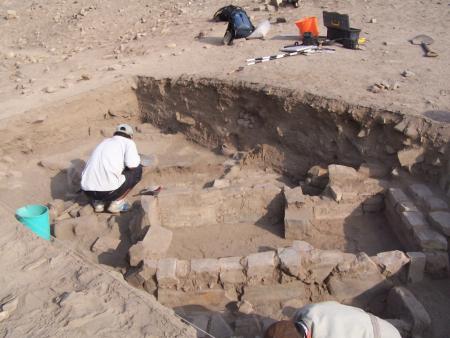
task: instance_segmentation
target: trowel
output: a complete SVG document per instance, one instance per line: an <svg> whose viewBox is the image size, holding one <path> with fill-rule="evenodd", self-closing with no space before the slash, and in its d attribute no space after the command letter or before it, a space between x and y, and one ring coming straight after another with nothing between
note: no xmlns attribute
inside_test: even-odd
<svg viewBox="0 0 450 338"><path fill-rule="evenodd" d="M410 40L411 43L415 45L421 45L422 49L424 50L426 58L427 57L436 57L439 55L428 46L434 43L434 39L429 36L425 35L422 34L415 37Z"/></svg>

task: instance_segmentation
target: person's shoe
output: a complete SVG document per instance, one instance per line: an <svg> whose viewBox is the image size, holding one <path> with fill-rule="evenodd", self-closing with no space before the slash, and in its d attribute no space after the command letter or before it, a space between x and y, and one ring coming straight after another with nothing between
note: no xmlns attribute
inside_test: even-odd
<svg viewBox="0 0 450 338"><path fill-rule="evenodd" d="M104 212L105 207L105 203L103 201L95 200L94 200L92 204L95 212L98 213Z"/></svg>
<svg viewBox="0 0 450 338"><path fill-rule="evenodd" d="M127 201L123 200L117 200L119 201L115 201L111 202L108 208L108 211L111 213L117 213L126 212L130 210L131 208L131 206Z"/></svg>

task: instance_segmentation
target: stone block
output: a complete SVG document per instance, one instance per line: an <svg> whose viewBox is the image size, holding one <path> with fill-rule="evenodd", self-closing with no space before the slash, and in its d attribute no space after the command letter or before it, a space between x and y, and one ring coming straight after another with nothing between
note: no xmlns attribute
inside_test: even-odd
<svg viewBox="0 0 450 338"><path fill-rule="evenodd" d="M280 221L283 214L284 203L280 188L273 184L263 184L251 187L239 186L233 186L219 189L215 188L209 188L198 190L176 188L163 190L158 196L158 201L161 224L168 227L180 227L203 226L214 224L254 223L263 218L267 222L272 223Z"/></svg>
<svg viewBox="0 0 450 338"><path fill-rule="evenodd" d="M224 289L213 289L197 291L192 291L186 292L179 290L160 288L158 288L157 295L158 301L164 305L171 308L188 305L194 305L203 307L214 310L218 308L218 307L223 308L229 303L236 300L228 295Z"/></svg>
<svg viewBox="0 0 450 338"><path fill-rule="evenodd" d="M129 251L130 261L130 266L137 266L144 258L153 259L158 259L164 257L171 244L173 235L171 230L163 228L164 227L153 225L148 231L143 240L137 243L131 247Z"/></svg>
<svg viewBox="0 0 450 338"><path fill-rule="evenodd" d="M387 302L387 308L388 314L394 318L403 319L412 326L412 337L430 337L431 320L429 315L421 303L416 298L413 293L404 287L399 286L391 289L388 295Z"/></svg>
<svg viewBox="0 0 450 338"><path fill-rule="evenodd" d="M424 205L427 210L430 211L447 211L448 209L448 204L443 200L439 198L435 197L430 197L424 201Z"/></svg>
<svg viewBox="0 0 450 338"><path fill-rule="evenodd" d="M407 252L407 255L410 260L410 263L408 267L407 278L407 282L410 283L415 283L420 282L423 280L425 268L426 260L426 255L422 252Z"/></svg>
<svg viewBox="0 0 450 338"><path fill-rule="evenodd" d="M435 211L428 214L428 218L432 226L447 237L450 237L450 212L440 211Z"/></svg>
<svg viewBox="0 0 450 338"><path fill-rule="evenodd" d="M362 208L364 213L369 213L380 212L384 207L384 199L383 195L379 194L377 194L364 200Z"/></svg>
<svg viewBox="0 0 450 338"><path fill-rule="evenodd" d="M304 259L304 265L307 272L308 276L306 281L311 282L315 282L321 285L323 282L339 264L345 263L345 262L349 263L355 259L355 255L346 253L336 250L326 250L312 249Z"/></svg>
<svg viewBox="0 0 450 338"><path fill-rule="evenodd" d="M407 187L408 191L413 197L416 201L423 204L426 200L434 196L432 192L426 185L422 184L412 184Z"/></svg>
<svg viewBox="0 0 450 338"><path fill-rule="evenodd" d="M344 181L349 180L361 179L361 177L354 168L346 166L334 164L332 164L328 166L328 172L330 183L340 182Z"/></svg>
<svg viewBox="0 0 450 338"><path fill-rule="evenodd" d="M398 188L389 188L387 192L387 202L391 204L394 208L395 210L396 205L402 202L410 202L410 200L403 191L402 189Z"/></svg>
<svg viewBox="0 0 450 338"><path fill-rule="evenodd" d="M240 301L236 304L240 313L249 314L253 313L254 311L253 305L249 302L245 300L241 300L243 301Z"/></svg>
<svg viewBox="0 0 450 338"><path fill-rule="evenodd" d="M398 159L402 167L407 167L410 171L414 164L423 162L424 160L424 154L425 150L421 147L419 148L411 148L402 150L397 153Z"/></svg>
<svg viewBox="0 0 450 338"><path fill-rule="evenodd" d="M415 212L419 212L419 210L415 204L411 201L405 201L398 203L395 208L396 212L400 214L404 212L414 211Z"/></svg>
<svg viewBox="0 0 450 338"><path fill-rule="evenodd" d="M288 188L290 187L285 186L283 192L287 207L301 207L305 202L305 197L303 193L302 188L299 186L292 189Z"/></svg>
<svg viewBox="0 0 450 338"><path fill-rule="evenodd" d="M241 284L246 281L246 277L244 272L244 268L241 263L242 257L228 257L219 259L220 271L220 281L224 286L232 284Z"/></svg>
<svg viewBox="0 0 450 338"><path fill-rule="evenodd" d="M311 222L313 218L313 211L312 207L306 206L302 208L286 208L285 211L284 225L285 229L285 239L302 239L312 235L312 226Z"/></svg>
<svg viewBox="0 0 450 338"><path fill-rule="evenodd" d="M265 311L271 311L274 305L279 311L280 305L287 301L294 299L305 301L309 299L309 294L307 290L308 286L300 281L295 281L290 283L283 284L248 286L244 286L244 293L241 298L242 300L247 301L252 304L256 312L261 315L265 315L270 314Z"/></svg>
<svg viewBox="0 0 450 338"><path fill-rule="evenodd" d="M436 231L427 226L425 227L415 227L412 229L414 238L416 242L422 250L427 251L440 250L447 251L448 246L447 239L442 235Z"/></svg>
<svg viewBox="0 0 450 338"><path fill-rule="evenodd" d="M158 288L175 288L179 281L176 275L176 270L177 260L174 258L165 258L158 261L158 265L156 275L158 284Z"/></svg>
<svg viewBox="0 0 450 338"><path fill-rule="evenodd" d="M306 272L303 266L302 267L302 262L301 255L299 251L291 247L285 248L278 248L278 255L280 262L280 266L283 271L288 274L294 277L299 278L306 278Z"/></svg>
<svg viewBox="0 0 450 338"><path fill-rule="evenodd" d="M232 336L233 336L233 331L230 326L224 319L220 314L216 313L212 315L210 320L209 325L207 332L211 334L213 337L220 338L228 338Z"/></svg>
<svg viewBox="0 0 450 338"><path fill-rule="evenodd" d="M406 211L401 213L401 219L404 226L410 231L414 228L423 227L428 227L428 224L425 219L424 215L420 212L408 211Z"/></svg>
<svg viewBox="0 0 450 338"><path fill-rule="evenodd" d="M425 270L432 278L439 279L444 279L449 277L449 257L447 252L439 251L432 252L425 252L426 257L426 261Z"/></svg>
<svg viewBox="0 0 450 338"><path fill-rule="evenodd" d="M373 163L369 162L371 163L362 163L357 172L361 175L365 177L380 178L387 176L389 173L389 168L379 163Z"/></svg>
<svg viewBox="0 0 450 338"><path fill-rule="evenodd" d="M292 243L292 248L300 252L306 252L310 251L315 248L310 244L304 241L298 240L294 240Z"/></svg>
<svg viewBox="0 0 450 338"><path fill-rule="evenodd" d="M339 301L348 304L360 307L365 307L382 295L388 290L391 285L379 271L377 265L364 253L359 253L350 265L349 270L345 272L334 274L328 279L327 284L328 289L331 295L335 297Z"/></svg>
<svg viewBox="0 0 450 338"><path fill-rule="evenodd" d="M153 279L156 275L157 270L158 266L158 261L156 260L148 259L144 259L143 262L142 266L139 272L142 278L146 281Z"/></svg>
<svg viewBox="0 0 450 338"><path fill-rule="evenodd" d="M275 280L276 274L275 270L277 263L276 257L274 251L268 251L264 252L256 253L251 254L246 257L246 272L249 285L250 284L256 284L261 283L272 282Z"/></svg>
<svg viewBox="0 0 450 338"><path fill-rule="evenodd" d="M380 266L382 271L384 275L388 277L396 275L398 276L403 270L406 270L406 266L409 264L410 260L402 251L397 250L393 251L378 253L374 259L375 262Z"/></svg>
<svg viewBox="0 0 450 338"><path fill-rule="evenodd" d="M316 204L313 209L314 211L314 220L333 220L344 219L349 217L362 216L363 212L362 208L359 202L357 203L337 203L334 201L330 201L323 200Z"/></svg>
<svg viewBox="0 0 450 338"><path fill-rule="evenodd" d="M220 265L218 259L208 258L202 259L191 259L191 267L189 277L192 281L195 288L198 289L212 288L217 284L219 275Z"/></svg>
<svg viewBox="0 0 450 338"><path fill-rule="evenodd" d="M177 278L182 279L187 278L190 272L191 268L191 262L188 260L177 260L176 273Z"/></svg>

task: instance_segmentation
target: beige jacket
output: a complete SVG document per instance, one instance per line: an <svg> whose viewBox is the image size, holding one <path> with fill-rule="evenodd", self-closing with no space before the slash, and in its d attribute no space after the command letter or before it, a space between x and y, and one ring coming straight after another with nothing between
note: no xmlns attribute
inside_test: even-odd
<svg viewBox="0 0 450 338"><path fill-rule="evenodd" d="M331 301L308 305L296 311L293 319L296 321L302 320L312 332L311 338L401 338L400 334L396 328L388 322L382 319L368 313L361 309L355 307L343 305L337 302Z"/></svg>

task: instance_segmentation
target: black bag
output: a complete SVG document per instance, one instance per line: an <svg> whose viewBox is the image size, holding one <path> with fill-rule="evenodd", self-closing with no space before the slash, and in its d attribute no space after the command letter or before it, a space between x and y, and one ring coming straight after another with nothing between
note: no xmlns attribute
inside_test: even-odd
<svg viewBox="0 0 450 338"><path fill-rule="evenodd" d="M228 25L227 30L224 37L224 44L230 45L234 39L245 38L249 36L253 32L255 28L251 22L248 16L244 10L240 8L235 8L229 15Z"/></svg>
<svg viewBox="0 0 450 338"><path fill-rule="evenodd" d="M241 7L230 5L220 8L215 14L214 13L213 20L218 22L221 21L229 22L231 17L231 13L235 10L243 10Z"/></svg>

